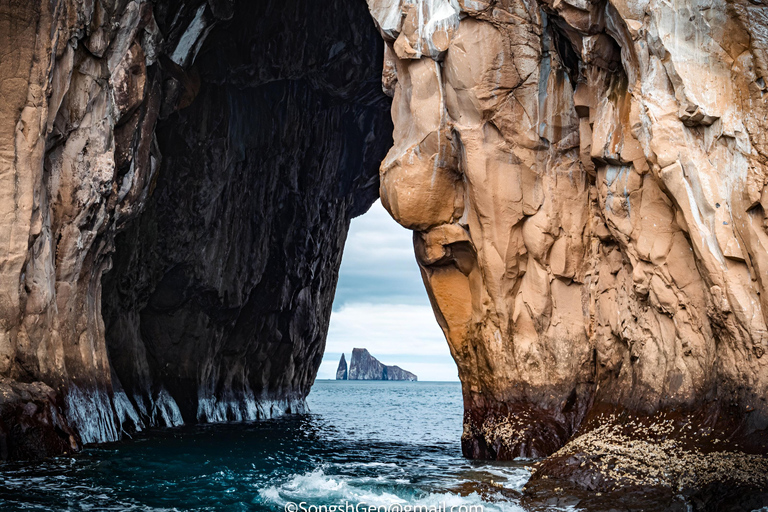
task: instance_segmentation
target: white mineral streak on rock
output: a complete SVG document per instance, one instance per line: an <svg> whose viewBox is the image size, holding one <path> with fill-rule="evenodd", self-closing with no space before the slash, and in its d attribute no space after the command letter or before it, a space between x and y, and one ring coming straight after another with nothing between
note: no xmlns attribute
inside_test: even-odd
<svg viewBox="0 0 768 512"><path fill-rule="evenodd" d="M710 35L711 25L724 24L727 19L725 12L725 4L715 5L710 1L690 1L654 2L655 15L651 30L657 29L662 60L675 90L676 98L680 105L679 117L685 122L709 125L730 111L729 124L735 121L732 104L729 100L732 96L730 70L733 59Z"/></svg>
<svg viewBox="0 0 768 512"><path fill-rule="evenodd" d="M184 423L180 410L172 396L168 393L166 389L162 388L157 394L154 401L151 417L151 426L164 426L173 427L183 425Z"/></svg>
<svg viewBox="0 0 768 512"><path fill-rule="evenodd" d="M81 390L78 386L72 385L68 391L66 401L66 413L68 421L77 429L83 443L100 443L117 441L120 437L120 428L116 421L109 397L105 391L98 389Z"/></svg>
<svg viewBox="0 0 768 512"><path fill-rule="evenodd" d="M240 398L229 397L199 396L198 401L197 420L200 422L209 422L213 423L231 421L251 421L259 418L260 406L251 393Z"/></svg>
<svg viewBox="0 0 768 512"><path fill-rule="evenodd" d="M182 66L189 64L190 58L196 53L195 49L201 44L206 26L206 22L204 15L207 4L203 3L198 9L193 19L180 39L171 57L174 62Z"/></svg>
<svg viewBox="0 0 768 512"><path fill-rule="evenodd" d="M306 402L302 399L286 399L282 400L256 399L252 394L241 398L199 397L198 402L197 420L202 423L218 423L232 421L251 421L274 418L287 414L296 413L302 413L306 411Z"/></svg>
<svg viewBox="0 0 768 512"><path fill-rule="evenodd" d="M403 0L389 0L385 1L371 0L367 1L371 13L376 24L382 34L386 39L394 41L397 37L401 29L402 23L401 5Z"/></svg>
<svg viewBox="0 0 768 512"><path fill-rule="evenodd" d="M419 58L423 55L436 58L445 51L458 25L460 8L457 0L368 0L368 6L376 23L385 39L394 42L395 51L403 58Z"/></svg>
<svg viewBox="0 0 768 512"><path fill-rule="evenodd" d="M136 431L142 431L145 425L125 392L121 389L114 392L113 399L114 408L120 425L126 426L129 425L133 427Z"/></svg>

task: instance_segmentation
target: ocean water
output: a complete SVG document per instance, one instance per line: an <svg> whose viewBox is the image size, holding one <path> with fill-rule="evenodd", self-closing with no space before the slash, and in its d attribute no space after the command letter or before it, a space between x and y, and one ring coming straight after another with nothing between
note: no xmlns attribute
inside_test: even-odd
<svg viewBox="0 0 768 512"><path fill-rule="evenodd" d="M126 441L89 448L77 456L57 458L42 462L0 464L0 510L236 511L313 512L323 505L341 507L389 507L389 512L401 512L400 507L419 505L458 512L486 512L522 510L519 492L528 479L530 461L500 462L469 461L461 457L462 405L460 383L348 381L317 381L308 398L310 413L244 424L218 424L151 431ZM552 507L547 510L565 510L573 507Z"/></svg>

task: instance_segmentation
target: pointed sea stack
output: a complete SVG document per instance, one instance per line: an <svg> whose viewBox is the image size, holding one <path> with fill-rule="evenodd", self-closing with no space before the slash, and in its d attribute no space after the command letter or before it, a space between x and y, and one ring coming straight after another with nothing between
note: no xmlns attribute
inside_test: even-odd
<svg viewBox="0 0 768 512"><path fill-rule="evenodd" d="M342 354L339 363L336 374L336 380L347 380L348 376L347 365L344 354Z"/></svg>

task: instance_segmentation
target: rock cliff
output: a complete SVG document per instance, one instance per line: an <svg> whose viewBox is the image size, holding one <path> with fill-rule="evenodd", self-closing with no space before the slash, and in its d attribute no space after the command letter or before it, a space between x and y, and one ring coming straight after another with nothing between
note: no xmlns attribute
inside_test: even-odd
<svg viewBox="0 0 768 512"><path fill-rule="evenodd" d="M378 165L392 139L388 100L379 84L383 45L362 2L257 1L210 0L174 1L115 0L28 2L0 0L0 339L0 445L3 457L40 456L78 449L81 443L112 441L146 426L256 418L301 409L322 357L341 253L350 219L366 210L378 195Z"/></svg>
<svg viewBox="0 0 768 512"><path fill-rule="evenodd" d="M768 124L768 9L761 2L680 0L367 0L386 47L382 84L393 98L394 144L380 167L382 203L399 223L413 230L415 251L435 314L447 338L462 381L465 409L463 450L466 456L506 459L550 456L534 474L533 482L554 475L591 489L608 489L615 485L659 485L676 490L726 480L765 487L764 456L768 450L768 329L768 217Z"/></svg>
<svg viewBox="0 0 768 512"><path fill-rule="evenodd" d="M344 353L343 355L342 353L339 363L336 374L336 380L348 380L348 369Z"/></svg>
<svg viewBox="0 0 768 512"><path fill-rule="evenodd" d="M718 483L765 486L765 454L768 450L768 273L768 101L768 8L757 0L390 0L314 2L307 0L106 0L0 1L0 410L0 456L21 458L76 450L84 442L110 441L144 426L254 418L300 409L321 360L341 253L350 218L365 211L378 192L395 220L414 231L415 252L436 316L458 365L465 405L463 452L470 457L548 456L533 475L532 486L552 475L589 489L655 485L675 491Z"/></svg>
<svg viewBox="0 0 768 512"><path fill-rule="evenodd" d="M381 380L404 381L418 381L417 375L402 369L397 366L385 365L379 361L369 353L367 349L359 348L354 348L351 357L348 375L348 380Z"/></svg>

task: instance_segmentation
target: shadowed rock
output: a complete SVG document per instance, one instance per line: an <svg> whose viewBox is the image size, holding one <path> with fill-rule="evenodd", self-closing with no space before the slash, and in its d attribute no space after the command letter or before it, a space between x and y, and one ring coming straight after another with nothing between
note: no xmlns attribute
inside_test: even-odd
<svg viewBox="0 0 768 512"><path fill-rule="evenodd" d="M0 0L0 80L0 376L10 383L0 402L0 455L13 458L62 453L85 443L112 441L147 426L252 419L301 410L322 357L342 249L351 217L364 213L378 195L378 165L390 142L389 99L379 90L382 44L362 2L160 0L19 2Z"/></svg>
<svg viewBox="0 0 768 512"><path fill-rule="evenodd" d="M344 354L342 354L340 360L337 370L336 375L336 380L347 380L348 376L348 370L347 365Z"/></svg>

